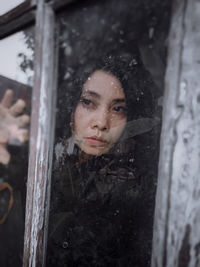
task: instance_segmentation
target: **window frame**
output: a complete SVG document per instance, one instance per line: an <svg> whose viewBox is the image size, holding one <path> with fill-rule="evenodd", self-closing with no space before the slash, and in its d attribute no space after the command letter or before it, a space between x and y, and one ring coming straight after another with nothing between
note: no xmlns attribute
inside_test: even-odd
<svg viewBox="0 0 200 267"><path fill-rule="evenodd" d="M2 15L0 15L0 23L7 23L5 22L13 18L14 17L19 16L23 13L25 12L34 4L32 0L25 0L25 1L14 8L12 8L8 11L6 12Z"/></svg>
<svg viewBox="0 0 200 267"><path fill-rule="evenodd" d="M37 4L36 3L37 0L28 0L4 15L0 16L0 40L12 34L25 28L25 27L33 25L35 23L36 11Z"/></svg>
<svg viewBox="0 0 200 267"><path fill-rule="evenodd" d="M54 130L55 126L56 96L56 61L55 30L55 15L52 8L42 0L38 2L37 8L35 32L35 38L36 42L35 47L35 79L32 97L32 108L30 138L30 149L28 175L27 189L26 210L24 244L23 266L45 266L46 238L48 226L48 216L51 180L51 172L53 149Z"/></svg>
<svg viewBox="0 0 200 267"><path fill-rule="evenodd" d="M157 266L161 267L180 266L199 266L199 254L200 234L199 230L200 196L199 166L200 156L200 146L199 133L200 129L199 118L200 83L199 79L200 71L200 58L199 51L200 33L198 30L200 23L200 4L198 0L175 0L172 17L171 28L169 36L168 57L168 61L166 73L162 132L161 135L158 180L155 213L153 245L152 260L152 267Z"/></svg>
<svg viewBox="0 0 200 267"><path fill-rule="evenodd" d="M51 172L52 166L53 146L55 122L56 100L57 62L57 50L58 52L57 37L55 34L56 25L55 21L59 11L71 4L81 0L28 0L26 5L20 6L0 17L0 40L11 34L35 24L35 80L33 89L32 100L31 130L29 164L27 186L26 215L25 223L24 246L23 267L34 266L45 266L45 261L46 245L48 226L48 213L50 202ZM174 116L179 108L177 102L177 98L181 93L179 89L181 84L184 71L181 65L182 60L184 56L184 49L186 35L185 31L191 15L188 11L188 8L198 2L197 0L173 0L173 9L171 17L171 24L169 38L169 50L166 74L163 119L163 124L160 145L159 172L155 212L154 233L152 259L152 267L157 266L162 267L169 266L166 260L169 220L168 214L170 210L169 203L171 199L171 187L174 182L171 171L175 166L173 160L173 151L175 148L175 138L174 129L176 129L176 120ZM179 257L179 250L174 253L175 260ZM38 115L45 111L43 119Z"/></svg>

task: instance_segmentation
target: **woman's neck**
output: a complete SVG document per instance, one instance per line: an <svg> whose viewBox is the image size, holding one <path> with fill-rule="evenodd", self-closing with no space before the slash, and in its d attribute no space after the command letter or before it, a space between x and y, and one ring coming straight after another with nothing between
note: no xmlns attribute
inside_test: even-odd
<svg viewBox="0 0 200 267"><path fill-rule="evenodd" d="M80 150L78 157L79 163L82 163L92 159L94 156L92 155L86 154L85 152L81 151Z"/></svg>

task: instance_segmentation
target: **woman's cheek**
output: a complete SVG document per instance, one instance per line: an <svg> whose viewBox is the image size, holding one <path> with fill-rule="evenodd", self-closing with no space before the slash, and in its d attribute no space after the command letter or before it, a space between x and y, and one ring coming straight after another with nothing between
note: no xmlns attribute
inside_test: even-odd
<svg viewBox="0 0 200 267"><path fill-rule="evenodd" d="M117 130L115 131L120 131L124 129L126 124L127 120L126 116L118 115L118 116L116 115L114 116L112 116L110 120L110 124L111 128L115 128Z"/></svg>
<svg viewBox="0 0 200 267"><path fill-rule="evenodd" d="M78 121L80 121L83 117L84 119L85 109L81 106L83 105L79 104L76 109L75 112L75 114L74 119Z"/></svg>
<svg viewBox="0 0 200 267"><path fill-rule="evenodd" d="M110 130L111 136L112 134L113 143L116 143L121 136L125 128L127 120L126 121L126 117L125 119L119 120L115 122L113 120L113 124Z"/></svg>
<svg viewBox="0 0 200 267"><path fill-rule="evenodd" d="M87 128L88 122L88 113L86 109L82 107L81 103L80 105L78 105L75 111L74 116L74 121L75 133L79 135L84 132L84 129Z"/></svg>
<svg viewBox="0 0 200 267"><path fill-rule="evenodd" d="M88 108L84 107L82 103L79 103L76 109L75 113L77 113L79 117L84 117L83 113L84 114L86 114L90 113L90 110Z"/></svg>

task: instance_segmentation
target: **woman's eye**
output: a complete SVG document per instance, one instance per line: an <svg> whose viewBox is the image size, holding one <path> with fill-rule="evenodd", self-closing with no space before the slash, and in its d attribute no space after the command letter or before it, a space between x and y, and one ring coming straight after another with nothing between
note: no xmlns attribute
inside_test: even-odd
<svg viewBox="0 0 200 267"><path fill-rule="evenodd" d="M113 107L113 109L115 112L126 113L126 109L127 110L125 106L117 106Z"/></svg>
<svg viewBox="0 0 200 267"><path fill-rule="evenodd" d="M90 105L92 103L91 100L85 98L81 98L80 101L81 102L85 104L86 105Z"/></svg>
<svg viewBox="0 0 200 267"><path fill-rule="evenodd" d="M94 104L90 99L85 98L81 98L80 101L83 105L87 107L91 107L95 105Z"/></svg>

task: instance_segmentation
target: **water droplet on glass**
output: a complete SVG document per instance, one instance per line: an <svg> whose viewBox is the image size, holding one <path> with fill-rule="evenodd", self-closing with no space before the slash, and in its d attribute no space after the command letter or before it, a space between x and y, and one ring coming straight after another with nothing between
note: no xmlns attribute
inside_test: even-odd
<svg viewBox="0 0 200 267"><path fill-rule="evenodd" d="M149 29L149 38L152 39L154 34L154 28L152 27L150 28Z"/></svg>
<svg viewBox="0 0 200 267"><path fill-rule="evenodd" d="M72 47L70 45L66 44L65 49L64 51L66 56L68 56L72 54Z"/></svg>
<svg viewBox="0 0 200 267"><path fill-rule="evenodd" d="M65 249L69 247L69 243L66 241L64 241L62 245L64 249Z"/></svg>
<svg viewBox="0 0 200 267"><path fill-rule="evenodd" d="M71 75L68 71L65 73L64 80L65 80L69 79Z"/></svg>
<svg viewBox="0 0 200 267"><path fill-rule="evenodd" d="M129 64L130 67L134 65L135 65L139 64L137 63L136 59L132 59Z"/></svg>
<svg viewBox="0 0 200 267"><path fill-rule="evenodd" d="M57 162L62 155L64 151L64 147L62 143L57 143L55 146L55 152Z"/></svg>
<svg viewBox="0 0 200 267"><path fill-rule="evenodd" d="M113 24L111 27L112 30L116 30L119 26L119 23L115 23L117 24Z"/></svg>
<svg viewBox="0 0 200 267"><path fill-rule="evenodd" d="M114 214L116 217L119 213L119 210L116 210Z"/></svg>

